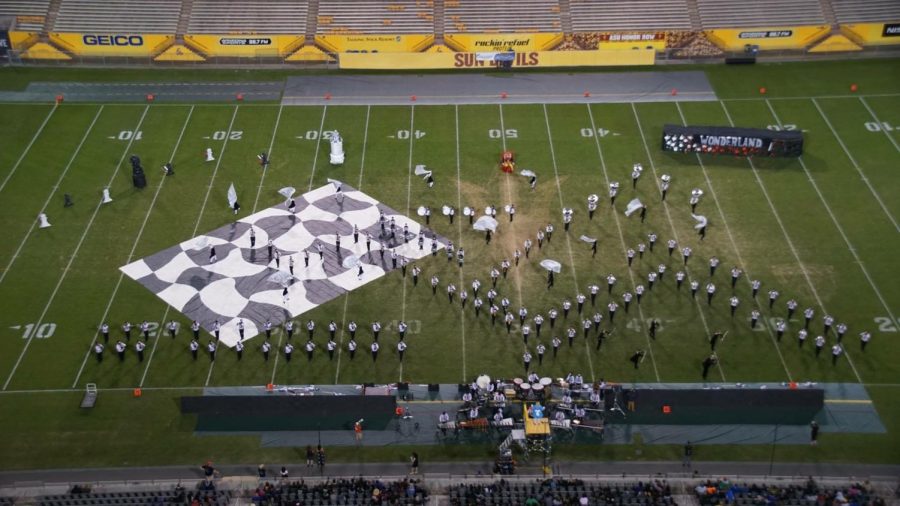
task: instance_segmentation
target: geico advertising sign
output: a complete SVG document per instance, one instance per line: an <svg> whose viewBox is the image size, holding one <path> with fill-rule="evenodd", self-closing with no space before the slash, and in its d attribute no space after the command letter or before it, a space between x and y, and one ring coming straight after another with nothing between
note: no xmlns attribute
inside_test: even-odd
<svg viewBox="0 0 900 506"><path fill-rule="evenodd" d="M53 42L77 55L86 56L147 56L158 50L163 45L174 39L172 35L142 34L55 33L49 36Z"/></svg>

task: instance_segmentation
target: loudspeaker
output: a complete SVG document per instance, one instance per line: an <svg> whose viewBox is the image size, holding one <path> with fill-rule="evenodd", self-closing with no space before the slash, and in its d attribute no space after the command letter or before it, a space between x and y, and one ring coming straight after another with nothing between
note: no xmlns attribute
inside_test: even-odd
<svg viewBox="0 0 900 506"><path fill-rule="evenodd" d="M409 384L406 382L399 382L401 383L397 383L397 389L402 391L406 391L409 390Z"/></svg>
<svg viewBox="0 0 900 506"><path fill-rule="evenodd" d="M756 64L756 58L751 56L747 56L745 57L728 57L724 60L726 64Z"/></svg>
<svg viewBox="0 0 900 506"><path fill-rule="evenodd" d="M428 391L431 392L438 392L440 389L439 384L428 384Z"/></svg>

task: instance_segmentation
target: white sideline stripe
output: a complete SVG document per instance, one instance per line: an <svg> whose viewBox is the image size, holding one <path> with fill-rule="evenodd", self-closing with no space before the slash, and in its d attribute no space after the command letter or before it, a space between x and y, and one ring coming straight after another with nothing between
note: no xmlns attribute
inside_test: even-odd
<svg viewBox="0 0 900 506"><path fill-rule="evenodd" d="M271 159L271 152L272 152L283 109L283 105L279 107L279 108L269 146L267 152L267 156ZM262 173L258 187L257 194L252 209L251 214L256 212L262 189L263 188L266 175L269 170L268 166L262 166Z"/></svg>
<svg viewBox="0 0 900 506"><path fill-rule="evenodd" d="M560 212L565 206L562 193L557 161L556 162L555 152L546 104L542 106L548 138L548 144L550 149L551 157L560 204ZM570 261L570 268L575 286L576 295L579 291L579 285L576 272L574 256L571 245L570 235L568 231L563 230L567 245L568 254ZM592 382L596 381L589 344L587 339L583 339L585 346ZM651 360L653 363L653 355L651 349ZM654 371L656 371L656 366L654 361ZM657 372L657 381L659 381L659 377Z"/></svg>
<svg viewBox="0 0 900 506"><path fill-rule="evenodd" d="M873 195L885 214L894 226L896 232L900 232L900 227L897 222L886 207L879 195L875 190L857 162L848 149L841 138L836 131L815 98L811 100L828 126L835 138L854 167L859 174L861 179L865 184Z"/></svg>
<svg viewBox="0 0 900 506"><path fill-rule="evenodd" d="M458 105L454 105L455 123L456 157L457 187L457 199L458 197L457 209L462 209L461 190L461 161L459 144L459 128ZM465 314L463 310L460 313L461 329L462 361L462 379L461 383L465 384L467 381L466 348L465 333ZM461 248L463 244L463 238L462 223L465 218L461 217L457 220L458 228L458 244ZM461 266L460 270L459 280L461 289L466 289L464 282L463 269Z"/></svg>
<svg viewBox="0 0 900 506"><path fill-rule="evenodd" d="M70 269L100 209L105 204L98 202L95 207L94 211L85 228L72 254L69 258L68 262L39 318L38 319L35 328L39 328L43 321ZM33 334L27 341L4 385L2 390L6 390L32 341L34 337ZM120 166L121 166L130 150L131 146L134 141L134 136L132 136L127 145L109 180L105 186L108 187L112 185ZM139 130L145 118L150 106L146 105L144 110L136 126L133 131Z"/></svg>
<svg viewBox="0 0 900 506"><path fill-rule="evenodd" d="M856 250L850 242L845 232L833 213L830 207L824 197L801 156L798 160L805 173L810 183L813 187L835 226L846 244L850 252L886 311L893 321L896 321L886 302L868 272L859 256L857 255ZM848 352L844 348L844 354L853 371L860 383L863 382ZM769 101L765 102L776 121L780 122L780 119ZM827 312L824 305L820 304L823 310Z"/></svg>
<svg viewBox="0 0 900 506"><path fill-rule="evenodd" d="M131 262L150 215L163 185L166 180L164 177L158 186L149 206L139 231L134 241L127 260L126 264ZM120 272L120 275L100 321L97 326L98 332L100 326L105 322L112 304L119 288L124 277L124 273ZM95 333L89 346L73 383L72 388L76 387L85 366L92 350L97 334ZM180 135L176 144L176 151L181 139L195 106L191 106ZM155 342L149 358L151 360L157 344ZM173 159L175 154L174 150L169 160ZM143 376L141 384L143 384Z"/></svg>
<svg viewBox="0 0 900 506"><path fill-rule="evenodd" d="M884 123L877 117L875 113L870 107L862 96L857 97L867 110L871 116L880 126ZM887 131L882 128L882 132L889 140L894 146L897 151L900 152L900 146L894 138Z"/></svg>
<svg viewBox="0 0 900 506"><path fill-rule="evenodd" d="M742 276L749 286L752 284L752 276L746 266L727 221L724 212L707 171L704 163L699 153L694 154L702 170L703 175L719 214L730 242L737 258L740 269L743 270L744 276ZM764 326L774 346L788 378L789 382L793 380L783 355L780 349L779 344L769 324ZM683 126L688 124L686 120L682 109L679 102L675 101ZM759 305L754 297L754 301L759 308Z"/></svg>
<svg viewBox="0 0 900 506"><path fill-rule="evenodd" d="M610 182L603 152L597 135L593 135L599 159L601 163L602 172L607 189ZM647 334L642 329L640 332L645 338L657 382L660 382L660 377L655 359L651 342ZM625 254L627 246L621 226L617 211L613 208L612 211L622 246L622 253ZM597 131L596 124L590 104L586 106L593 131ZM636 306L640 315L640 322L639 326L642 327L647 321L643 312L641 304L637 302ZM633 290L636 285L632 269L628 267L628 273L632 284ZM705 320L701 311L701 317L704 327L707 328ZM643 132L638 121L638 127L641 132L642 140L643 138ZM650 162L652 168L653 162L651 157ZM669 213L667 207L665 212ZM723 382L725 380L723 374Z"/></svg>
<svg viewBox="0 0 900 506"><path fill-rule="evenodd" d="M320 148L322 141L322 132L327 111L327 104L323 108L318 133L310 177L308 191L312 191L313 182ZM282 328L280 333L275 355L270 383L274 384L279 358L281 354L283 338L286 332Z"/></svg>
<svg viewBox="0 0 900 506"><path fill-rule="evenodd" d="M341 329L337 351L337 363L335 373L335 384L338 384L339 375L343 348L342 347L347 324L346 319L348 304L351 291L346 292L341 321ZM364 132L364 136L361 155L360 169L357 187L358 190L362 191L363 174L365 162L365 154L367 146L367 142L371 105L368 105L366 109L366 116Z"/></svg>
<svg viewBox="0 0 900 506"><path fill-rule="evenodd" d="M42 213L46 210L57 190L74 161L104 108L102 105L98 110L93 120L88 127L83 136L64 169L52 187L50 193L38 213ZM24 246L34 230L37 223L36 217L31 221L31 225L0 276L0 284L4 281L12 266L15 261L19 256ZM26 155L23 153L22 158ZM0 186L1 191L3 186Z"/></svg>
<svg viewBox="0 0 900 506"><path fill-rule="evenodd" d="M413 149L415 134L414 124L415 104L410 107L409 147L408 166L407 201L405 215L409 216L410 212L412 175L413 165ZM402 291L401 320L405 322L406 306L407 278L401 276L401 280L403 288ZM400 360L399 371L399 381L403 382L403 362Z"/></svg>
<svg viewBox="0 0 900 506"><path fill-rule="evenodd" d="M322 135L324 124L325 119L327 111L327 104L323 108L317 139L315 152L311 171L310 180L307 191L311 191L313 186L315 171L316 173L316 168L318 156L322 142Z"/></svg>
<svg viewBox="0 0 900 506"><path fill-rule="evenodd" d="M226 137L223 142L210 182L193 231L190 237L196 237L198 232L207 203L212 190L213 184L221 163L224 157L224 153L226 149L240 105L236 105L226 133ZM211 361L205 384L208 386L213 370L215 364L215 360ZM171 306L167 305L162 322L164 323ZM218 352L218 342L216 347ZM149 368L149 362L147 367Z"/></svg>
<svg viewBox="0 0 900 506"><path fill-rule="evenodd" d="M43 131L45 126L58 108L58 104L55 104L50 111L39 128L30 141L12 168L10 172L4 179L2 183L0 183L0 193L4 189L8 182L15 173L37 139Z"/></svg>

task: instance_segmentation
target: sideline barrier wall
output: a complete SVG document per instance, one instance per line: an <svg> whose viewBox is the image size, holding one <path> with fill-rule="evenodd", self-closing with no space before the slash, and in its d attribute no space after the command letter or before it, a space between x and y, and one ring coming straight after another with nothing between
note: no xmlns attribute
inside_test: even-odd
<svg viewBox="0 0 900 506"><path fill-rule="evenodd" d="M331 53L358 52L364 53L385 52L420 52L434 43L434 34L426 34L382 35L377 34L361 35L338 35L324 34L315 36L315 43L324 50Z"/></svg>
<svg viewBox="0 0 900 506"><path fill-rule="evenodd" d="M175 40L175 35L124 33L51 33L49 37L52 44L77 56L107 56L140 57L156 54Z"/></svg>
<svg viewBox="0 0 900 506"><path fill-rule="evenodd" d="M518 52L539 51L547 51L553 49L563 41L563 32L555 33L525 33L497 34L474 34L468 33L456 34L446 34L444 38L446 45L458 52L503 51L514 50Z"/></svg>
<svg viewBox="0 0 900 506"><path fill-rule="evenodd" d="M341 53L339 57L339 68L344 69L449 69L489 68L497 66L495 62L479 58L479 53ZM654 65L656 52L652 49L626 51L618 50L572 51L550 51L516 52L512 68L607 66L623 66Z"/></svg>
<svg viewBox="0 0 900 506"><path fill-rule="evenodd" d="M296 50L304 41L303 36L291 35L262 35L256 34L252 35L204 34L192 35L184 35L185 44L191 49L207 57L284 57Z"/></svg>
<svg viewBox="0 0 900 506"><path fill-rule="evenodd" d="M830 26L809 26L789 27L776 27L706 30L707 37L722 49L728 51L743 51L746 44L758 45L760 50L803 49L827 35L830 31Z"/></svg>
<svg viewBox="0 0 900 506"><path fill-rule="evenodd" d="M892 23L870 23L844 24L840 26L841 32L852 40L864 46L883 45L895 45L900 44L900 22Z"/></svg>

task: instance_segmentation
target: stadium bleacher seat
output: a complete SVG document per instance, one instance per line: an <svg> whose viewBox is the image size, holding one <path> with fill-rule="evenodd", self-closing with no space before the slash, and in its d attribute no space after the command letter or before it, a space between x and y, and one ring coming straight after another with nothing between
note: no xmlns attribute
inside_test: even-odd
<svg viewBox="0 0 900 506"><path fill-rule="evenodd" d="M71 32L81 33L86 32L118 33L171 34L175 33L182 4L181 0L155 0L151 2L139 0L62 0L55 22L49 31L62 33Z"/></svg>
<svg viewBox="0 0 900 506"><path fill-rule="evenodd" d="M686 0L571 0L570 6L574 32L595 31L673 30L691 29L691 21Z"/></svg>
<svg viewBox="0 0 900 506"><path fill-rule="evenodd" d="M896 0L831 0L831 4L839 23L881 22L900 21L900 3Z"/></svg>
<svg viewBox="0 0 900 506"><path fill-rule="evenodd" d="M526 32L531 33L562 32L559 2L543 0L500 0L488 2L473 0L446 0L445 5L445 13L444 28L446 33L505 33Z"/></svg>
<svg viewBox="0 0 900 506"><path fill-rule="evenodd" d="M17 18L15 26L17 30L26 31L39 32L43 29L51 0L0 0L0 17L11 16Z"/></svg>
<svg viewBox="0 0 900 506"><path fill-rule="evenodd" d="M432 1L414 0L398 0L386 1L364 0L340 1L324 0L319 3L316 34L428 34L434 31Z"/></svg>
<svg viewBox="0 0 900 506"><path fill-rule="evenodd" d="M757 0L753 2L746 2L739 0L697 0L698 9L702 27L706 29L716 28L765 27L775 28L785 26L818 25L827 24L821 4L819 0L794 0L787 2L780 0Z"/></svg>
<svg viewBox="0 0 900 506"><path fill-rule="evenodd" d="M305 34L308 3L303 1L290 2L271 0L194 0L187 32L191 34L218 34L241 33L278 34Z"/></svg>

